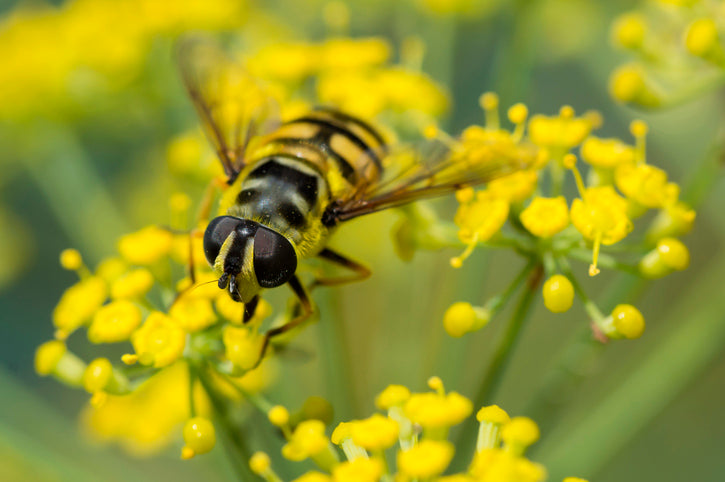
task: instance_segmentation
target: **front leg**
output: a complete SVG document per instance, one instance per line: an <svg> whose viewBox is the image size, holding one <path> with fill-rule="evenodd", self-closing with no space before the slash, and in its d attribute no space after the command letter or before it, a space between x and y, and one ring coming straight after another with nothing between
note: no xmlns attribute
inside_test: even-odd
<svg viewBox="0 0 725 482"><path fill-rule="evenodd" d="M274 337L280 335L298 326L312 315L313 311L312 303L304 287L295 274L288 282L289 286L297 297L302 310L302 312L283 325L270 329L265 335L259 359L253 368L256 368L261 362L264 357L270 341Z"/></svg>

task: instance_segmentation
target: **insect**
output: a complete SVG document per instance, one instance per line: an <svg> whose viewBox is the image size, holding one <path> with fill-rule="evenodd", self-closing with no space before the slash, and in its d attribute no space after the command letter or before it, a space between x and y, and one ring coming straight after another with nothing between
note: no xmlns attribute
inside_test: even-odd
<svg viewBox="0 0 725 482"><path fill-rule="evenodd" d="M404 167L391 165L392 154L399 146L389 146L377 129L359 118L334 109L317 109L285 123L279 121L278 107L272 97L244 67L228 58L220 49L198 39L187 39L178 46L178 61L183 81L203 127L223 167L228 186L222 197L219 215L210 221L203 237L204 252L218 279L219 288L225 289L234 300L244 303L244 323L252 319L262 290L288 284L299 302L300 310L287 323L269 330L265 335L260 361L264 354L270 339L297 326L312 314L313 306L306 288L295 273L301 259L316 257L350 270L350 276L314 280L313 285L334 285L363 279L372 274L367 267L327 247L327 240L339 225L357 217L422 199L447 194L464 187L478 184L525 167L525 161L510 160L463 168L438 148L436 156L421 149L409 149L419 160Z"/></svg>

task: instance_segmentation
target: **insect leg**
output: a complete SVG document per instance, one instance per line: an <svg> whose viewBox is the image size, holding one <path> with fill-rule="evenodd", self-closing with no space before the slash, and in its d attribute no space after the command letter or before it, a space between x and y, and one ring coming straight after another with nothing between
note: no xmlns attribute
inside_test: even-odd
<svg viewBox="0 0 725 482"><path fill-rule="evenodd" d="M244 304L244 308L243 323L248 323L253 317L256 311L258 305L259 299L259 295L255 295L250 301Z"/></svg>
<svg viewBox="0 0 725 482"><path fill-rule="evenodd" d="M226 186L226 182L215 176L209 183L205 189L203 196L198 209L197 218L197 225L204 221L208 221L210 217L212 207L213 207L216 196L218 190L223 190Z"/></svg>
<svg viewBox="0 0 725 482"><path fill-rule="evenodd" d="M339 285L362 280L368 278L371 274L371 270L365 266L342 255L328 248L324 248L317 256L321 258L355 272L353 275L336 277L315 279L311 285L311 289L317 286L330 286Z"/></svg>
<svg viewBox="0 0 725 482"><path fill-rule="evenodd" d="M297 276L295 275L287 282L297 297L302 309L301 313L297 315L290 321L280 326L271 329L266 333L258 361L253 368L256 368L262 360L266 352L271 338L282 334L298 326L313 314L313 310L312 303L304 287Z"/></svg>

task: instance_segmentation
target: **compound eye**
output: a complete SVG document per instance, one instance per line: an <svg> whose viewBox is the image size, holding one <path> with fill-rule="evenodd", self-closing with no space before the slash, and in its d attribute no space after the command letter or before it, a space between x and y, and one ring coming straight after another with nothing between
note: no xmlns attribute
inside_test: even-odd
<svg viewBox="0 0 725 482"><path fill-rule="evenodd" d="M207 227L204 236L203 243L205 255L210 265L213 265L220 251L223 244L230 234L240 224L241 219L230 216L221 216L212 220Z"/></svg>
<svg viewBox="0 0 725 482"><path fill-rule="evenodd" d="M282 235L261 225L254 236L254 255L253 260L255 273L260 287L271 288L279 286L288 281L296 273L297 259L295 251L291 243Z"/></svg>

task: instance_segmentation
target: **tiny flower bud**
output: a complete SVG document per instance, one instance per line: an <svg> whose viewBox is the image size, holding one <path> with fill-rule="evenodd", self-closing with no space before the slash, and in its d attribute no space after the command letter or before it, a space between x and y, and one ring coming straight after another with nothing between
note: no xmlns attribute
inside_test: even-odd
<svg viewBox="0 0 725 482"><path fill-rule="evenodd" d="M216 439L214 426L208 419L201 417L196 417L187 421L183 429L183 436L185 444L184 449L190 449L192 456L207 453L212 450L215 445ZM184 456L184 452L182 448L182 457L189 458ZM189 450L186 450L188 455Z"/></svg>
<svg viewBox="0 0 725 482"><path fill-rule="evenodd" d="M616 306L612 313L613 322L616 329L623 337L630 339L638 338L643 334L645 327L645 321L640 311L632 305L625 304L621 304Z"/></svg>
<svg viewBox="0 0 725 482"><path fill-rule="evenodd" d="M289 413L287 409L281 405L277 405L270 409L267 415L270 422L274 425L279 427L287 425L289 422Z"/></svg>
<svg viewBox="0 0 725 482"><path fill-rule="evenodd" d="M469 332L475 331L481 328L487 324L491 316L490 311L480 307L473 307L470 303L462 302L457 302L450 306L445 312L443 322L446 332L453 337L460 337Z"/></svg>
<svg viewBox="0 0 725 482"><path fill-rule="evenodd" d="M74 249L66 249L61 252L60 259L60 263L63 268L67 270L73 271L77 271L83 266L83 262L82 257L79 251Z"/></svg>
<svg viewBox="0 0 725 482"><path fill-rule="evenodd" d="M555 313L567 312L572 306L574 297L574 289L570 280L565 276L558 274L548 279L544 284L543 289L543 297L546 308Z"/></svg>
<svg viewBox="0 0 725 482"><path fill-rule="evenodd" d="M271 462L269 457L266 453L262 452L257 452L252 455L249 461L249 465L251 469L255 474L259 475L263 474L269 470L271 466Z"/></svg>

